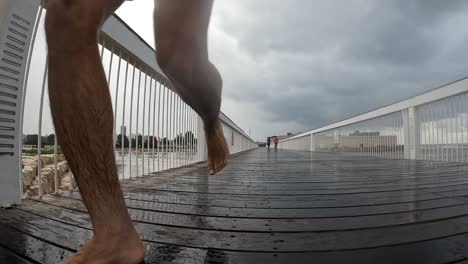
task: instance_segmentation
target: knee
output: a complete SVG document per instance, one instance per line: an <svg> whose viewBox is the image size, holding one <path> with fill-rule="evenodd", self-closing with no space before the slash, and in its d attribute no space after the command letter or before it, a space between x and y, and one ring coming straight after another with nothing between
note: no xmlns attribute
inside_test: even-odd
<svg viewBox="0 0 468 264"><path fill-rule="evenodd" d="M184 55L184 50L178 47L176 42L171 40L171 36L167 36L167 38L157 38L156 58L159 65L165 74L171 76L177 77L178 80L182 74L188 70L188 63L187 58L185 53Z"/></svg>

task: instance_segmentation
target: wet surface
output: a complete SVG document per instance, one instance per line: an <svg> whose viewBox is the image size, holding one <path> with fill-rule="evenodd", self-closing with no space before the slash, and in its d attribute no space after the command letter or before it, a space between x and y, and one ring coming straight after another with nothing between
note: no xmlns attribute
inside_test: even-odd
<svg viewBox="0 0 468 264"><path fill-rule="evenodd" d="M320 153L286 151L270 152L260 149L234 157L227 169L215 176L207 176L205 164L168 171L122 183L131 217L146 246L146 263L456 263L468 260L468 165L455 163L440 163L423 161L389 160ZM72 254L92 235L90 220L78 191L59 195L49 195L42 198L25 200L20 207L0 211L0 263L55 263Z"/></svg>

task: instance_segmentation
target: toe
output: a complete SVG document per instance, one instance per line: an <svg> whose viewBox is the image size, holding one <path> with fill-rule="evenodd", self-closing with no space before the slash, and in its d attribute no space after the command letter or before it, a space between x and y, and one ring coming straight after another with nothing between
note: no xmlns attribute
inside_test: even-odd
<svg viewBox="0 0 468 264"><path fill-rule="evenodd" d="M209 162L208 167L209 176L210 175L214 175L215 173L215 172L212 162Z"/></svg>

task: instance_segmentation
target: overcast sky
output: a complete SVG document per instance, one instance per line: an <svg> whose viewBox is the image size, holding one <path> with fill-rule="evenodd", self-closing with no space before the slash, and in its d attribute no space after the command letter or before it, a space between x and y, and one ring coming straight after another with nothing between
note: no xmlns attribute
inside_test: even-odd
<svg viewBox="0 0 468 264"><path fill-rule="evenodd" d="M216 0L214 7L209 36L210 59L217 65L224 79L223 100L222 110L247 132L251 130L252 138L263 141L266 136L291 132L305 131L412 96L468 75L468 29L468 1L412 0L395 0L377 1L355 0L342 1L332 0L323 1L301 0ZM153 45L152 0L142 0L125 3L117 13L146 40ZM33 67L40 67L40 61L33 63ZM25 131L31 129L25 124Z"/></svg>

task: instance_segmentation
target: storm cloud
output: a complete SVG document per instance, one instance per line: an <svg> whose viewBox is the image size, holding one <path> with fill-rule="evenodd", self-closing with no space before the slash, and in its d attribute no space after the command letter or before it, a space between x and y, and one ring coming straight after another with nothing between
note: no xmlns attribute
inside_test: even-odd
<svg viewBox="0 0 468 264"><path fill-rule="evenodd" d="M225 82L225 98L237 102L225 112L244 127L252 127L253 135L259 139L267 135L308 130L403 99L465 76L468 71L466 45L468 41L468 31L464 28L468 21L468 1L366 1L362 0L346 1L301 1L242 0L238 1L216 1L210 37L210 50L214 61L221 69ZM248 121L245 116L236 114L236 107L242 108L244 102L255 102ZM257 119L254 110L260 111Z"/></svg>

